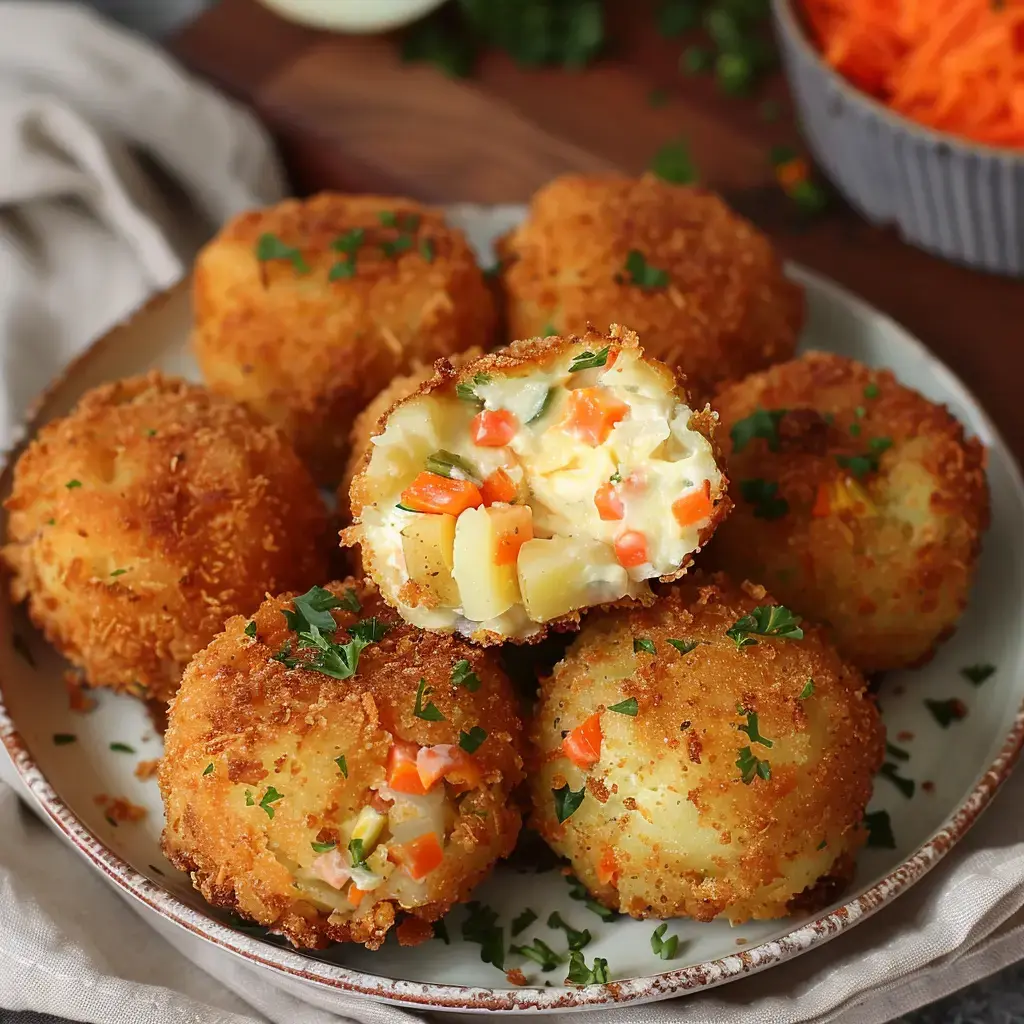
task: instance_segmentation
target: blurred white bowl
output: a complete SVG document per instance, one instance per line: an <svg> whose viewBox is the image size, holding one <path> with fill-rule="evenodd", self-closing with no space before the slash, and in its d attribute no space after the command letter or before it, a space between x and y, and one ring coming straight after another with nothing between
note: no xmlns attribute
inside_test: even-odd
<svg viewBox="0 0 1024 1024"><path fill-rule="evenodd" d="M414 21L440 6L445 0L260 0L263 4L287 19L317 28L350 33L375 33L389 30Z"/></svg>

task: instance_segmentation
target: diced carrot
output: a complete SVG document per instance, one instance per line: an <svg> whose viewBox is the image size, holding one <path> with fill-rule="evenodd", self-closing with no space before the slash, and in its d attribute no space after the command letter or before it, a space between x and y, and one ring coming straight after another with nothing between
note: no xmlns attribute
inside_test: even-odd
<svg viewBox="0 0 1024 1024"><path fill-rule="evenodd" d="M806 161L798 157L783 162L775 168L776 181L786 190L791 188L798 184L807 180L809 176L809 171Z"/></svg>
<svg viewBox="0 0 1024 1024"><path fill-rule="evenodd" d="M606 483L598 488L595 494L594 502L599 514L600 519L604 521L614 521L621 520L624 516L624 506L614 484Z"/></svg>
<svg viewBox="0 0 1024 1024"><path fill-rule="evenodd" d="M507 410L483 410L474 417L470 426L472 440L475 445L487 447L502 447L509 444L516 434L519 428L519 421L513 413Z"/></svg>
<svg viewBox="0 0 1024 1024"><path fill-rule="evenodd" d="M562 422L563 429L591 447L595 447L603 443L616 423L622 420L629 411L629 406L615 397L607 389L599 387L590 387L573 390L569 394L566 417Z"/></svg>
<svg viewBox="0 0 1024 1024"><path fill-rule="evenodd" d="M424 796L427 790L422 781L417 767L419 749L415 744L402 741L395 741L390 749L388 756L387 781L390 789L416 796Z"/></svg>
<svg viewBox="0 0 1024 1024"><path fill-rule="evenodd" d="M602 738L601 717L599 712L591 715L564 738L562 745L565 756L580 768L588 769L600 760Z"/></svg>
<svg viewBox="0 0 1024 1024"><path fill-rule="evenodd" d="M479 785L482 776L476 759L458 746L447 744L420 747L416 760L416 767L421 785L426 792L442 779L447 779L454 785L470 788L474 788Z"/></svg>
<svg viewBox="0 0 1024 1024"><path fill-rule="evenodd" d="M419 881L441 864L444 857L443 849L437 835L432 832L427 832L404 844L392 846L389 851L390 858L402 866L414 880Z"/></svg>
<svg viewBox="0 0 1024 1024"><path fill-rule="evenodd" d="M605 884L614 884L618 874L618 867L614 848L609 846L605 848L603 855L597 866L597 874L599 881Z"/></svg>
<svg viewBox="0 0 1024 1024"><path fill-rule="evenodd" d="M484 505L489 506L497 502L512 503L518 496L518 489L509 474L503 469L499 468L492 473L485 479L481 488L481 493Z"/></svg>
<svg viewBox="0 0 1024 1024"><path fill-rule="evenodd" d="M648 554L646 536L638 531L626 530L615 539L614 548L619 564L626 568L633 568L644 564L649 561Z"/></svg>
<svg viewBox="0 0 1024 1024"><path fill-rule="evenodd" d="M705 481L704 487L678 499L672 505L673 514L678 524L685 529L710 517L713 510L713 503L710 496L710 481Z"/></svg>
<svg viewBox="0 0 1024 1024"><path fill-rule="evenodd" d="M512 565L516 563L521 546L533 538L532 518L525 518L513 528L502 533L498 536L494 559L495 565ZM525 511L529 511L528 506Z"/></svg>
<svg viewBox="0 0 1024 1024"><path fill-rule="evenodd" d="M457 517L463 510L480 506L484 502L480 491L472 481L453 479L425 471L418 474L412 483L401 493L401 504L414 511L441 514L446 513Z"/></svg>
<svg viewBox="0 0 1024 1024"><path fill-rule="evenodd" d="M348 888L347 898L348 902L355 907L359 906L364 896L368 894L369 891L359 889L354 883Z"/></svg>
<svg viewBox="0 0 1024 1024"><path fill-rule="evenodd" d="M828 517L831 512L830 487L827 482L821 482L818 486L815 502L811 510L812 517Z"/></svg>

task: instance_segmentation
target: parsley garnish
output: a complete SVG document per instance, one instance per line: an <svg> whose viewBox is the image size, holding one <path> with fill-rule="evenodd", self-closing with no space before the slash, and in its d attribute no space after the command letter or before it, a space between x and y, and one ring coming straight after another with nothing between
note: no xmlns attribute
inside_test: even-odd
<svg viewBox="0 0 1024 1024"><path fill-rule="evenodd" d="M330 245L331 249L350 255L355 253L362 245L365 239L365 230L362 228L354 228L339 235Z"/></svg>
<svg viewBox="0 0 1024 1024"><path fill-rule="evenodd" d="M213 762L210 762L206 767L202 773L203 776L207 776L213 773L215 769L215 766Z"/></svg>
<svg viewBox="0 0 1024 1024"><path fill-rule="evenodd" d="M259 805L267 814L269 818L273 819L275 811L273 804L283 799L283 794L279 793L272 785L267 790L260 802Z"/></svg>
<svg viewBox="0 0 1024 1024"><path fill-rule="evenodd" d="M685 138L665 143L658 151L651 161L649 170L664 181L675 184L692 184L698 180L699 175Z"/></svg>
<svg viewBox="0 0 1024 1024"><path fill-rule="evenodd" d="M803 639L804 633L799 624L801 620L783 605L763 605L757 607L750 613L741 617L726 633L739 649L759 643L751 634L795 640Z"/></svg>
<svg viewBox="0 0 1024 1024"><path fill-rule="evenodd" d="M419 242L419 251L424 260L428 263L432 263L435 256L435 249L432 240L424 238Z"/></svg>
<svg viewBox="0 0 1024 1024"><path fill-rule="evenodd" d="M480 680L472 669L468 660L462 659L457 662L453 667L451 673L450 681L453 686L461 687L470 692L475 692L480 688L481 682Z"/></svg>
<svg viewBox="0 0 1024 1024"><path fill-rule="evenodd" d="M869 440L869 446L875 454L880 454L892 447L893 443L891 438L884 436L879 436Z"/></svg>
<svg viewBox="0 0 1024 1024"><path fill-rule="evenodd" d="M252 794L250 790L245 790L245 802L246 806L255 806L255 802L253 798Z"/></svg>
<svg viewBox="0 0 1024 1024"><path fill-rule="evenodd" d="M910 753L904 749L886 741L885 750L888 755L902 761L906 761L910 759Z"/></svg>
<svg viewBox="0 0 1024 1024"><path fill-rule="evenodd" d="M584 785L579 791L572 791L567 783L558 789L552 789L557 820L561 824L575 813L583 801L587 789Z"/></svg>
<svg viewBox="0 0 1024 1024"><path fill-rule="evenodd" d="M756 776L768 781L771 777L771 771L769 762L758 758L752 753L752 747L748 746L740 749L736 764L741 774L741 781L748 786Z"/></svg>
<svg viewBox="0 0 1024 1024"><path fill-rule="evenodd" d="M574 950L570 955L570 965L566 982L578 986L586 986L594 984L607 984L610 978L606 958L595 957L592 968L588 968L582 953Z"/></svg>
<svg viewBox="0 0 1024 1024"><path fill-rule="evenodd" d="M666 642L684 656L692 651L699 645L700 641L695 640L691 641L675 639L669 638Z"/></svg>
<svg viewBox="0 0 1024 1024"><path fill-rule="evenodd" d="M586 947L592 940L592 936L588 929L578 930L574 928L565 921L558 912L554 911L548 917L547 926L552 929L561 929L566 933L569 951L579 951Z"/></svg>
<svg viewBox="0 0 1024 1024"><path fill-rule="evenodd" d="M398 223L395 211L385 210L378 213L378 219L381 225L387 227L397 227Z"/></svg>
<svg viewBox="0 0 1024 1024"><path fill-rule="evenodd" d="M332 841L322 843L314 841L310 844L315 853L327 853L336 848L336 842Z"/></svg>
<svg viewBox="0 0 1024 1024"><path fill-rule="evenodd" d="M548 412L557 392L555 387L548 388L548 390L538 410L527 420L527 424L535 422L541 419Z"/></svg>
<svg viewBox="0 0 1024 1024"><path fill-rule="evenodd" d="M961 669L961 675L963 676L975 686L979 686L995 673L996 667L990 664L975 664L977 665L968 666Z"/></svg>
<svg viewBox="0 0 1024 1024"><path fill-rule="evenodd" d="M770 748L773 746L773 741L762 736L759 731L758 716L755 712L749 711L743 708L739 708L738 713L746 715L747 720L746 724L738 726L738 730L747 734L751 744L758 743Z"/></svg>
<svg viewBox="0 0 1024 1024"><path fill-rule="evenodd" d="M257 634L257 627L254 620L250 620L244 628L243 632L247 637L254 638Z"/></svg>
<svg viewBox="0 0 1024 1024"><path fill-rule="evenodd" d="M310 272L310 268L298 248L286 245L278 236L268 232L261 235L256 243L256 258L261 262L282 259L289 260L297 273L306 274Z"/></svg>
<svg viewBox="0 0 1024 1024"><path fill-rule="evenodd" d="M836 462L841 468L845 469L856 479L861 479L878 469L878 457L873 454L848 456L842 455L835 455Z"/></svg>
<svg viewBox="0 0 1024 1024"><path fill-rule="evenodd" d="M646 290L651 290L665 287L669 282L669 275L666 271L648 264L644 256L639 250L633 249L628 254L625 265L625 270L629 277L630 283Z"/></svg>
<svg viewBox="0 0 1024 1024"><path fill-rule="evenodd" d="M511 934L513 937L517 936L528 927L537 920L538 916L531 908L525 908L513 921L511 927Z"/></svg>
<svg viewBox="0 0 1024 1024"><path fill-rule="evenodd" d="M389 259L393 259L403 252L410 250L412 248L414 239L412 235L402 231L394 240L385 241L381 243L381 249Z"/></svg>
<svg viewBox="0 0 1024 1024"><path fill-rule="evenodd" d="M574 875L567 875L566 879L570 887L569 895L571 899L583 902L586 908L597 915L604 921L611 921L617 916L616 912L602 905L591 899L584 885Z"/></svg>
<svg viewBox="0 0 1024 1024"><path fill-rule="evenodd" d="M638 702L635 697L631 697L608 707L608 711L617 713L631 717L636 717L638 713Z"/></svg>
<svg viewBox="0 0 1024 1024"><path fill-rule="evenodd" d="M872 382L864 387L863 393L865 398L871 400L877 398L879 395L879 388L877 384Z"/></svg>
<svg viewBox="0 0 1024 1024"><path fill-rule="evenodd" d="M314 586L304 594L293 598L294 611L282 610L289 629L294 632L299 633L309 630L312 625L322 632L335 632L337 625L329 610L343 606L343 602L327 590L318 586Z"/></svg>
<svg viewBox="0 0 1024 1024"><path fill-rule="evenodd" d="M882 810L865 814L864 823L868 829L867 846L888 849L896 849L896 843L892 829L890 817L887 811Z"/></svg>
<svg viewBox="0 0 1024 1024"><path fill-rule="evenodd" d="M394 623L382 621L374 617L361 620L346 630L350 636L366 645L378 642L385 636L388 631L394 627Z"/></svg>
<svg viewBox="0 0 1024 1024"><path fill-rule="evenodd" d="M122 742L111 742L109 745L109 749L114 752L119 752L131 754L135 754L136 750L131 746Z"/></svg>
<svg viewBox="0 0 1024 1024"><path fill-rule="evenodd" d="M491 375L484 373L478 373L473 376L471 383L467 382L459 382L455 389L457 397L462 400L482 404L482 400L478 396L474 390L474 386L485 385L491 381Z"/></svg>
<svg viewBox="0 0 1024 1024"><path fill-rule="evenodd" d="M609 483L618 483L622 482L622 477L620 471L616 470L609 478Z"/></svg>
<svg viewBox="0 0 1024 1024"><path fill-rule="evenodd" d="M609 346L606 346L595 353L587 350L575 356L571 362L567 372L571 373L605 366L609 355Z"/></svg>
<svg viewBox="0 0 1024 1024"><path fill-rule="evenodd" d="M499 915L493 909L476 901L471 901L466 904L468 915L461 925L463 940L479 943L481 947L481 960L486 963L490 963L499 969L503 969L505 952L503 929L497 925Z"/></svg>
<svg viewBox="0 0 1024 1024"><path fill-rule="evenodd" d="M731 427L730 434L734 453L741 453L753 439L760 438L766 441L768 449L773 452L778 451L780 441L778 431L779 425L787 409L767 410L759 407L752 414L738 421Z"/></svg>
<svg viewBox="0 0 1024 1024"><path fill-rule="evenodd" d="M65 484L65 487L70 490L82 487L82 485L80 481L76 479L72 479Z"/></svg>
<svg viewBox="0 0 1024 1024"><path fill-rule="evenodd" d="M473 754L486 739L488 734L485 730L478 726L473 726L468 733L463 731L460 732L459 746L468 753Z"/></svg>
<svg viewBox="0 0 1024 1024"><path fill-rule="evenodd" d="M884 762L879 772L879 774L892 782L907 799L912 798L914 794L916 787L914 780L903 778L898 773L898 768L893 762Z"/></svg>
<svg viewBox="0 0 1024 1024"><path fill-rule="evenodd" d="M809 678L798 696L798 700L805 700L814 694L814 685L813 678Z"/></svg>
<svg viewBox="0 0 1024 1024"><path fill-rule="evenodd" d="M944 700L925 699L924 703L940 726L947 729L952 722L961 720L967 715L967 709L963 702L956 698Z"/></svg>
<svg viewBox="0 0 1024 1024"><path fill-rule="evenodd" d="M481 476L475 467L467 460L456 454L440 448L426 458L425 466L428 471L450 479L459 479L453 471L458 470L463 477L479 485L481 481Z"/></svg>
<svg viewBox="0 0 1024 1024"><path fill-rule="evenodd" d="M565 958L559 955L540 939L534 939L533 943L527 946L521 945L510 945L509 951L514 954L521 955L540 965L542 971L547 972L553 970L560 964L564 962Z"/></svg>
<svg viewBox="0 0 1024 1024"><path fill-rule="evenodd" d="M824 850L827 846L827 839L823 839L816 848L817 851Z"/></svg>
<svg viewBox="0 0 1024 1024"><path fill-rule="evenodd" d="M348 850L352 863L353 867L359 867L365 864L366 857L366 853L364 849L364 841L360 838L352 838L348 844Z"/></svg>
<svg viewBox="0 0 1024 1024"><path fill-rule="evenodd" d="M549 322L542 327L540 336L544 338L555 336L558 334L557 328L550 322Z"/></svg>
<svg viewBox="0 0 1024 1024"><path fill-rule="evenodd" d="M345 755L340 755L338 758L334 759L336 764L337 764L340 772L346 779L349 777L349 772Z"/></svg>
<svg viewBox="0 0 1024 1024"><path fill-rule="evenodd" d="M110 575L112 577L117 577L121 575L125 574L130 570L122 568L120 568L111 572Z"/></svg>
<svg viewBox="0 0 1024 1024"><path fill-rule="evenodd" d="M342 598L340 600L340 607L355 614L359 614L362 609L361 603L355 590L351 587L347 587Z"/></svg>
<svg viewBox="0 0 1024 1024"><path fill-rule="evenodd" d="M355 276L356 270L356 257L354 253L344 259L333 264L328 273L328 280L331 282L344 279L350 279Z"/></svg>
<svg viewBox="0 0 1024 1024"><path fill-rule="evenodd" d="M424 708L422 704L423 697L431 695L432 690L426 686L426 679L421 676L415 698L414 716L423 720L435 722L444 720L445 717L432 701Z"/></svg>
<svg viewBox="0 0 1024 1024"><path fill-rule="evenodd" d="M778 482L757 478L739 481L740 492L744 501L755 506L753 511L754 517L770 521L780 518L788 513L790 508L788 501L778 496Z"/></svg>
<svg viewBox="0 0 1024 1024"><path fill-rule="evenodd" d="M359 637L354 637L348 644L338 644L323 636L315 625L311 625L308 631L300 633L298 639L298 650L314 650L313 656L307 659L293 657L287 644L281 651L272 656L273 660L281 661L287 668L303 668L313 670L338 679L347 679L356 674L360 653L369 643Z"/></svg>
<svg viewBox="0 0 1024 1024"><path fill-rule="evenodd" d="M656 647L653 641L648 638L635 638L633 641L633 649L635 654L641 651L654 655L656 654Z"/></svg>
<svg viewBox="0 0 1024 1024"><path fill-rule="evenodd" d="M75 734L59 733L55 733L52 738L55 745L60 746L70 744L77 741L77 737Z"/></svg>
<svg viewBox="0 0 1024 1024"><path fill-rule="evenodd" d="M676 954L679 943L678 935L674 935L664 938L668 926L668 922L663 922L654 931L650 940L652 952L661 959L666 960L672 959Z"/></svg>

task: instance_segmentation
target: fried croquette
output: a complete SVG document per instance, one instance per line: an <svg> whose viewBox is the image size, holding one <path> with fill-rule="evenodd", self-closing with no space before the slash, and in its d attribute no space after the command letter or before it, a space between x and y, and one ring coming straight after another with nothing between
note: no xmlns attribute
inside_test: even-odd
<svg viewBox="0 0 1024 1024"><path fill-rule="evenodd" d="M588 176L571 175L557 179L534 195L527 220L498 243L509 334L517 338L556 332L582 332L588 324L623 323L640 333L647 354L682 370L691 393L706 399L718 382L735 379L793 356L804 313L803 291L784 277L781 264L768 239L714 195L702 189L671 185L654 177Z"/></svg>
<svg viewBox="0 0 1024 1024"><path fill-rule="evenodd" d="M357 412L397 374L475 345L489 346L496 326L495 302L462 232L447 225L440 212L405 199L324 193L305 200L288 200L270 208L245 213L231 221L197 257L194 282L195 352L209 387L243 402L285 429L321 484L336 484L344 467L348 434Z"/></svg>
<svg viewBox="0 0 1024 1024"><path fill-rule="evenodd" d="M27 600L30 618L92 685L127 691L163 704L171 697L190 658L218 633L227 617L256 609L268 589L307 587L322 573L330 548L326 511L313 480L282 433L239 406L185 381L154 373L99 387L87 393L72 413L45 426L17 462L8 510L7 542L1 556L12 571L11 591L15 601Z"/></svg>
<svg viewBox="0 0 1024 1024"><path fill-rule="evenodd" d="M539 764L530 770L534 826L602 904L640 918L686 916L705 922L720 917L734 923L785 916L795 899L802 905L852 878L855 855L867 836L861 820L883 755L884 729L861 674L840 659L819 628L797 623L758 586L698 575L666 588L653 606L593 613L549 679L544 680L531 734Z"/></svg>
<svg viewBox="0 0 1024 1024"><path fill-rule="evenodd" d="M646 357L634 332L613 326L609 335L525 340L465 365L458 372L440 363L437 375L389 412L350 491L354 526L343 532L344 544L360 544L364 565L388 601L409 621L424 628L459 632L481 643L540 639L549 625L574 629L581 609L629 598L648 599L650 579L680 576L728 510L725 480L717 465L711 435L712 413L692 411L672 370Z"/></svg>
<svg viewBox="0 0 1024 1024"><path fill-rule="evenodd" d="M888 370L875 370L836 355L812 353L723 389L716 401L737 509L708 554L714 564L736 576L760 580L793 609L827 625L840 652L867 673L920 665L952 631L966 603L989 512L985 449L976 438L965 438L963 428L947 410L899 384Z"/></svg>
<svg viewBox="0 0 1024 1024"><path fill-rule="evenodd" d="M351 578L298 596L267 599L250 621L238 616L190 665L171 707L159 782L167 816L162 846L172 863L191 874L196 887L211 904L231 909L307 948L352 940L376 949L402 914L426 923L440 918L514 848L521 816L509 796L522 777L519 723L511 687L494 654L450 637L418 631L399 621L371 587ZM398 931L400 939L430 934L414 922Z"/></svg>

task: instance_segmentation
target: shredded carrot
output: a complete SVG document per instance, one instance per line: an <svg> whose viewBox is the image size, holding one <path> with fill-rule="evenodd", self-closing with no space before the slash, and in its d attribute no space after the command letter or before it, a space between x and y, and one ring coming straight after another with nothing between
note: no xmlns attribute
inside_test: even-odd
<svg viewBox="0 0 1024 1024"><path fill-rule="evenodd" d="M843 0L802 0L806 22L826 61L852 83L906 117L940 131L996 146L1024 147L1024 0Z"/></svg>

